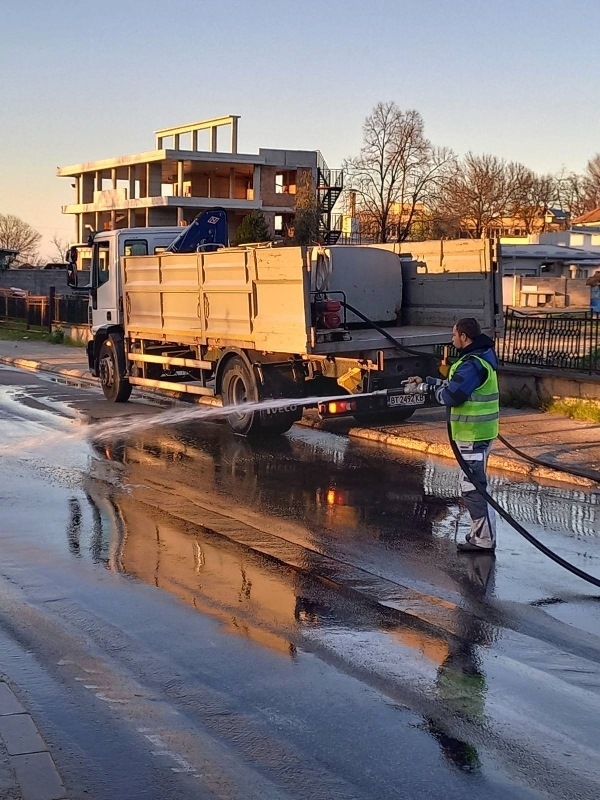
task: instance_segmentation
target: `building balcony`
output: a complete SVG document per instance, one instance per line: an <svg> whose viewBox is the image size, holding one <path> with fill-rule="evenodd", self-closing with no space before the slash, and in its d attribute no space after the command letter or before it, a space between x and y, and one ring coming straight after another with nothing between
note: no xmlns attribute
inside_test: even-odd
<svg viewBox="0 0 600 800"><path fill-rule="evenodd" d="M62 212L66 214L79 214L108 211L122 211L158 207L197 208L209 208L219 206L229 210L251 211L262 207L261 200L223 197L181 196L162 196L138 198L129 200L121 194L121 189L114 192L103 192L93 203L76 203L62 206Z"/></svg>

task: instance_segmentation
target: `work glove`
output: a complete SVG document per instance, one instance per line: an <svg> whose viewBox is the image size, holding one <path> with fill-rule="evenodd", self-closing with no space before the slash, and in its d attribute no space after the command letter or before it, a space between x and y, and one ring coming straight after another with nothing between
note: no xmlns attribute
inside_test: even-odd
<svg viewBox="0 0 600 800"><path fill-rule="evenodd" d="M423 380L420 376L411 376L402 382L405 394L414 394L419 393L419 389L417 387L422 384Z"/></svg>
<svg viewBox="0 0 600 800"><path fill-rule="evenodd" d="M423 394L431 396L435 394L435 390L441 386L444 382L443 380L427 376L424 382L420 377L416 376L404 381L404 390L405 394Z"/></svg>
<svg viewBox="0 0 600 800"><path fill-rule="evenodd" d="M422 382L418 383L414 382L407 382L404 386L404 394L422 394L427 393L429 388L427 383Z"/></svg>

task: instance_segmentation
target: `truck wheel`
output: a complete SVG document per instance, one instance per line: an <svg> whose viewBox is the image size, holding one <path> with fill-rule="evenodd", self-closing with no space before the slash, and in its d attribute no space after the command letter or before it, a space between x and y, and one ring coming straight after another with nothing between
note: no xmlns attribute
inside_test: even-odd
<svg viewBox="0 0 600 800"><path fill-rule="evenodd" d="M228 424L234 432L247 436L275 437L286 433L301 416L302 410L295 407L289 409L285 408L243 413L230 413L227 417ZM235 356L225 365L222 383L222 396L224 406L233 406L248 402L256 402L261 399L259 390L255 377L245 362L239 357Z"/></svg>
<svg viewBox="0 0 600 800"><path fill-rule="evenodd" d="M417 409L415 408L407 408L405 409L399 409L389 412L375 413L355 414L354 417L359 424L372 425L384 425L404 422L411 418Z"/></svg>
<svg viewBox="0 0 600 800"><path fill-rule="evenodd" d="M106 399L112 402L127 402L131 394L132 387L128 380L125 378L119 365L119 360L115 344L109 337L102 345L100 350L98 372L102 389Z"/></svg>
<svg viewBox="0 0 600 800"><path fill-rule="evenodd" d="M298 418L295 414L290 414L286 412L282 412L278 417L262 425L261 429L261 433L269 437L274 437L279 436L289 431Z"/></svg>
<svg viewBox="0 0 600 800"><path fill-rule="evenodd" d="M222 381L222 397L224 406L234 406L249 402L257 402L259 398L256 380L244 361L236 355L226 363ZM227 420L229 425L234 432L243 435L249 435L256 432L260 429L260 412L254 412L238 413L228 413Z"/></svg>

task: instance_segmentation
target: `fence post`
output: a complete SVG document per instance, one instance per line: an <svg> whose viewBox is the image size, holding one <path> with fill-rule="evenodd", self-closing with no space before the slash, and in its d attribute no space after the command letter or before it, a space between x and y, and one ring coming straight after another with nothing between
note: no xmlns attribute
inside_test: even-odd
<svg viewBox="0 0 600 800"><path fill-rule="evenodd" d="M55 301L56 291L54 286L49 286L48 303L48 330L51 334L54 320Z"/></svg>
<svg viewBox="0 0 600 800"><path fill-rule="evenodd" d="M599 324L600 320L600 316L592 312L590 315L591 317L590 344L590 371L593 372L597 371L600 372L600 354L599 350L600 338L600 328Z"/></svg>

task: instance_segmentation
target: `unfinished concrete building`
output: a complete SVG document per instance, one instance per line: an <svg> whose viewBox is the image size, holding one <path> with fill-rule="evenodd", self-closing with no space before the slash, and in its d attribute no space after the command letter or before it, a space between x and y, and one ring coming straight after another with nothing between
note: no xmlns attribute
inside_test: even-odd
<svg viewBox="0 0 600 800"><path fill-rule="evenodd" d="M218 206L227 210L230 239L245 216L255 208L263 211L273 234L288 237L294 234L294 221L297 210L311 205L318 210L321 241L334 244L340 233L333 222L332 209L342 190L342 171L329 169L319 151L260 149L257 155L238 153L238 115L222 117L156 131L155 150L57 168L57 175L71 179L75 189L74 203L62 207L63 213L75 216L77 241L85 241L87 225L96 230L189 224L198 213Z"/></svg>

